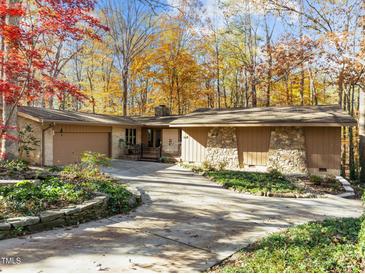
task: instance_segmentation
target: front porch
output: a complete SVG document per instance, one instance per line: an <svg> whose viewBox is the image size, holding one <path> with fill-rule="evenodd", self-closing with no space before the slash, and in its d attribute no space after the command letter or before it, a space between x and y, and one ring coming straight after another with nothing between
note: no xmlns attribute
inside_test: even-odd
<svg viewBox="0 0 365 274"><path fill-rule="evenodd" d="M162 158L167 158L173 160L179 160L181 153L181 129L175 129L156 127L142 127L140 130L140 142L137 142L137 138L132 135L136 134L137 136L137 132L126 131L126 139L127 141L124 148L124 154L119 158L133 160L156 161L161 161Z"/></svg>

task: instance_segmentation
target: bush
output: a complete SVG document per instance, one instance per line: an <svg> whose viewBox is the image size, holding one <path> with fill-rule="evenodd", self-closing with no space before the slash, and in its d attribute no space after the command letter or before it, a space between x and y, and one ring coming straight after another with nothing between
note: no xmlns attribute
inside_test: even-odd
<svg viewBox="0 0 365 274"><path fill-rule="evenodd" d="M160 159L161 164L162 163L175 164L177 162L175 158L171 157L162 156Z"/></svg>
<svg viewBox="0 0 365 274"><path fill-rule="evenodd" d="M228 164L228 163L224 161L225 162L220 162L218 163L216 168L217 168L218 171L222 171L225 170Z"/></svg>
<svg viewBox="0 0 365 274"><path fill-rule="evenodd" d="M208 161L204 161L201 165L201 168L205 171L214 171L215 169L214 165Z"/></svg>
<svg viewBox="0 0 365 274"><path fill-rule="evenodd" d="M93 168L97 167L99 168L102 166L110 166L111 164L111 160L103 154L96 152L87 151L81 154L81 164L84 166Z"/></svg>
<svg viewBox="0 0 365 274"><path fill-rule="evenodd" d="M65 166L63 170L60 172L60 176L64 179L70 181L84 181L88 179L96 179L102 176L103 176L99 168L98 167L90 166L86 166L86 167L81 164L74 164L66 166Z"/></svg>
<svg viewBox="0 0 365 274"><path fill-rule="evenodd" d="M0 162L0 168L10 172L23 172L29 170L29 163L23 160L3 160L1 161Z"/></svg>

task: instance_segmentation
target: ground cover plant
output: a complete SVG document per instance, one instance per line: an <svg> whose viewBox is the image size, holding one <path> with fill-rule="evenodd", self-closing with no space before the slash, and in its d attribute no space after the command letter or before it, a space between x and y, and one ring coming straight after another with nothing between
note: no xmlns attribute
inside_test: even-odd
<svg viewBox="0 0 365 274"><path fill-rule="evenodd" d="M214 268L212 271L219 272L323 272L363 272L365 269L362 257L359 252L359 233L363 218L344 218L342 219L330 219L319 222L312 222L290 228L283 232L273 234L240 251L233 260L228 260L221 265Z"/></svg>
<svg viewBox="0 0 365 274"><path fill-rule="evenodd" d="M65 207L71 204L79 204L95 196L91 187L85 184L76 184L64 181L59 178L50 178L35 183L28 181L23 181L13 185L4 186L0 187L0 218L4 219L5 217L30 216L36 215L45 210Z"/></svg>
<svg viewBox="0 0 365 274"><path fill-rule="evenodd" d="M30 179L28 180L35 179L44 178L48 176L44 173L48 173L46 170L34 169L29 168L29 166L27 162L22 160L4 160L0 161L0 179L5 180L20 179L18 180L25 179Z"/></svg>
<svg viewBox="0 0 365 274"><path fill-rule="evenodd" d="M205 160L201 165L181 164L182 166L202 175L207 177L211 180L222 185L225 188L241 192L267 196L300 197L310 197L325 194L332 194L336 195L345 191L342 185L335 177L327 176L322 177L318 176L286 176L275 170L268 172L260 172L225 170L226 165L222 163L214 166Z"/></svg>
<svg viewBox="0 0 365 274"><path fill-rule="evenodd" d="M256 194L261 193L259 194L282 193L300 193L304 191L299 188L289 180L279 173L274 171L269 173L250 172L232 171L208 171L204 174L212 180L222 185L226 188L233 189L238 191L251 193Z"/></svg>
<svg viewBox="0 0 365 274"><path fill-rule="evenodd" d="M102 173L100 167L110 164L110 160L101 154L89 152L86 152L82 155L80 164L69 165L61 169L54 168L48 177L34 182L25 180L13 185L8 185L0 186L0 220L11 217L24 216L34 216L45 210L65 207L69 205L79 204L94 197L98 193L102 193L109 196L108 204L111 214L126 212L130 209L129 200L132 194L128 191L124 185ZM26 163L14 162L0 162L0 166L10 167L19 171L27 171L29 168Z"/></svg>

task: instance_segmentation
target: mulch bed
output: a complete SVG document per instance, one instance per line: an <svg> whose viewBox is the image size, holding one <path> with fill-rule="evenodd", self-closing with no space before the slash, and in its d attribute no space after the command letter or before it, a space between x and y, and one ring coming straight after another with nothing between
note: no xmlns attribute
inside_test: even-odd
<svg viewBox="0 0 365 274"><path fill-rule="evenodd" d="M304 189L306 193L311 193L317 195L323 195L328 194L337 195L342 193L346 191L345 190L340 182L334 179L332 179L328 181L320 182L321 183L311 181L310 178L304 177L300 178L292 178L293 183L297 185L300 188Z"/></svg>

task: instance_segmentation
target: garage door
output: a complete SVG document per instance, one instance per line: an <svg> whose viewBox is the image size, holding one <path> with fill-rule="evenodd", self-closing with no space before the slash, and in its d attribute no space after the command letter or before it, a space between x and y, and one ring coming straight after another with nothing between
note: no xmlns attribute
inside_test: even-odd
<svg viewBox="0 0 365 274"><path fill-rule="evenodd" d="M110 133L106 132L72 132L70 133L55 133L54 138L53 151L54 149L54 165L63 165L75 163L80 160L80 155L85 151L90 151L102 153L110 157Z"/></svg>

